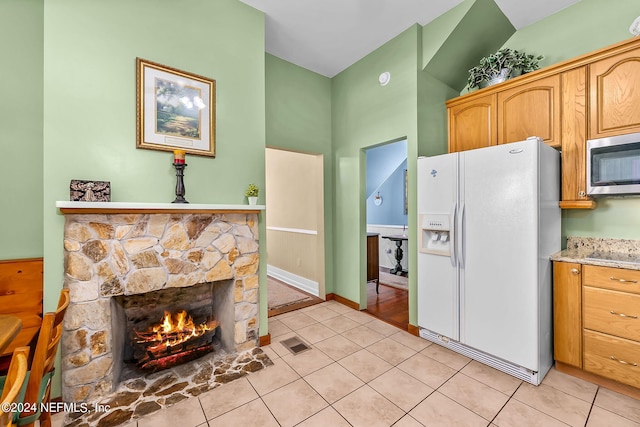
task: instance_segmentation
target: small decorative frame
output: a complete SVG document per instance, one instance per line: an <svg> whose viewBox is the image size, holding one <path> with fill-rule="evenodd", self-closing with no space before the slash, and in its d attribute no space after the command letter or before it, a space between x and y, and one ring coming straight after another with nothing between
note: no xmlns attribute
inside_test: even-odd
<svg viewBox="0 0 640 427"><path fill-rule="evenodd" d="M110 182L106 181L73 180L70 180L70 200L73 201L102 202L111 202L111 193Z"/></svg>
<svg viewBox="0 0 640 427"><path fill-rule="evenodd" d="M136 57L136 100L137 148L170 151L180 149L190 154L215 157L215 80L190 73L142 59Z"/></svg>

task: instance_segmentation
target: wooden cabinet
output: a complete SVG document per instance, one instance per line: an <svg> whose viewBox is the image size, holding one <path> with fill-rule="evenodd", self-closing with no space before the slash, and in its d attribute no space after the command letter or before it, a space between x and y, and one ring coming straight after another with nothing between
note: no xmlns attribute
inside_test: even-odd
<svg viewBox="0 0 640 427"><path fill-rule="evenodd" d="M521 141L531 136L538 136L547 144L553 147L560 147L561 142L560 129L560 75L553 75L548 77L512 87L501 91L497 93L497 143L502 144L512 142Z"/></svg>
<svg viewBox="0 0 640 427"><path fill-rule="evenodd" d="M640 327L638 317L640 314L640 295L636 295L622 292L607 290L589 286L584 286L584 328L589 329L638 341L640 341Z"/></svg>
<svg viewBox="0 0 640 427"><path fill-rule="evenodd" d="M618 383L636 388L620 390L640 397L640 333L640 271L554 261L554 357L560 370L566 366L578 368L574 373L584 372L593 376L585 378L597 381L602 378L609 385Z"/></svg>
<svg viewBox="0 0 640 427"><path fill-rule="evenodd" d="M451 107L448 112L449 125L448 146L449 152L456 152L485 147L496 144L496 94L490 94L490 95L473 99L467 102L463 102Z"/></svg>
<svg viewBox="0 0 640 427"><path fill-rule="evenodd" d="M367 282L371 281L375 281L377 287L379 279L379 233L367 233Z"/></svg>
<svg viewBox="0 0 640 427"><path fill-rule="evenodd" d="M562 182L561 192L562 196L560 207L565 208L592 208L596 205L587 197L586 156L587 110L587 73L586 66L561 73L561 148Z"/></svg>
<svg viewBox="0 0 640 427"><path fill-rule="evenodd" d="M589 330L585 330L585 339L584 370L640 389L640 381L638 355L640 355L640 342L629 340Z"/></svg>
<svg viewBox="0 0 640 427"><path fill-rule="evenodd" d="M586 143L588 139L640 132L640 38L632 38L619 43L447 101L449 125L449 152L460 151L521 140L531 136L540 136L548 145L562 149L562 208L595 208L596 204L586 194Z"/></svg>
<svg viewBox="0 0 640 427"><path fill-rule="evenodd" d="M554 360L562 362L580 368L582 367L582 306L581 265L576 263L556 262L554 266L554 285L553 289L554 305Z"/></svg>
<svg viewBox="0 0 640 427"><path fill-rule="evenodd" d="M593 62L589 67L590 95L590 114L589 139L597 138L635 132L640 132L640 47L609 57Z"/></svg>
<svg viewBox="0 0 640 427"><path fill-rule="evenodd" d="M583 361L584 370L635 387L640 387L640 271L610 268L584 265L583 286L584 351Z"/></svg>
<svg viewBox="0 0 640 427"><path fill-rule="evenodd" d="M595 208L596 204L586 194L586 143L588 139L640 132L640 36L545 68L447 101L448 119L449 152L461 151L522 140L530 136L540 136L548 145L562 149L562 208Z"/></svg>
<svg viewBox="0 0 640 427"><path fill-rule="evenodd" d="M597 266L585 266L585 278L584 283L591 286L607 289L640 294L640 270L630 270L617 268Z"/></svg>

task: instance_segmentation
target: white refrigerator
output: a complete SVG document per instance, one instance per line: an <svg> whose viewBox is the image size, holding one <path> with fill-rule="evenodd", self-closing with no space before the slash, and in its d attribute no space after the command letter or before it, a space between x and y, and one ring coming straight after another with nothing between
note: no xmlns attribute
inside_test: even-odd
<svg viewBox="0 0 640 427"><path fill-rule="evenodd" d="M561 249L561 213L558 205L560 180L559 153L535 137L523 141L456 153L418 159L418 269L417 274L418 322L421 336L533 384L539 384L553 363L552 310L552 266L549 256Z"/></svg>

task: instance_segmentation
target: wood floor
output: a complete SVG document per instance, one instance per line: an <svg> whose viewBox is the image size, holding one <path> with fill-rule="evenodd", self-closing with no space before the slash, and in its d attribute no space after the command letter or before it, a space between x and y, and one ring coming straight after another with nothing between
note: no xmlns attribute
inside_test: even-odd
<svg viewBox="0 0 640 427"><path fill-rule="evenodd" d="M408 298L408 291L395 288L380 283L379 288L379 294L376 293L376 285L374 281L367 283L367 307L364 311L386 322L406 331L409 323ZM308 301L298 304L294 304L275 310L269 310L268 317L299 309L322 302L322 299L315 297L313 301Z"/></svg>
<svg viewBox="0 0 640 427"><path fill-rule="evenodd" d="M379 294L376 293L376 285L374 281L367 283L367 307L365 311L374 316L382 320L406 331L408 326L409 319L408 302L408 291L387 286L382 283L379 286Z"/></svg>

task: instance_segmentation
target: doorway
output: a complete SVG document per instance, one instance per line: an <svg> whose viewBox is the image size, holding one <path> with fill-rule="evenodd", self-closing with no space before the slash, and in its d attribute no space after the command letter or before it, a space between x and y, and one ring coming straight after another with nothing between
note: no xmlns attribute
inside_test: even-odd
<svg viewBox="0 0 640 427"><path fill-rule="evenodd" d="M265 190L267 243L268 307L271 316L323 301L326 297L325 279L324 191L323 155L308 154L277 149L267 148L265 154L266 186Z"/></svg>
<svg viewBox="0 0 640 427"><path fill-rule="evenodd" d="M402 140L366 149L366 193L367 271L367 304L366 311L378 318L406 330L409 322L408 301L408 243L407 176L407 140ZM374 274L377 266L377 275Z"/></svg>

